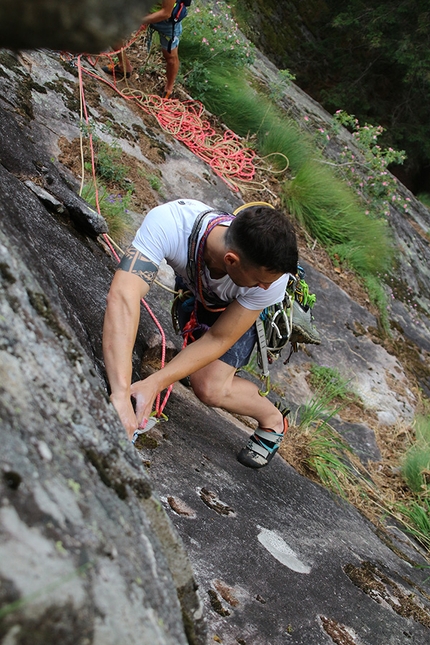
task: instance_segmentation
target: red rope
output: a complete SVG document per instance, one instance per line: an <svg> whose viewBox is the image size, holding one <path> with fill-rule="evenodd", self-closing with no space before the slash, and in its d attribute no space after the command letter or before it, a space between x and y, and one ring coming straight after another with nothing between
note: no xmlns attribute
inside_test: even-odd
<svg viewBox="0 0 430 645"><path fill-rule="evenodd" d="M166 339L164 331L161 325L150 308L146 301L143 298L141 301L147 310L152 319L156 325L161 335L162 339L162 346L161 367L163 368L165 363L166 347ZM161 396L160 392L157 396L155 405L156 413L156 417L159 418L161 417L166 404L173 388L173 383L168 388L162 403L160 404L160 400Z"/></svg>
<svg viewBox="0 0 430 645"><path fill-rule="evenodd" d="M204 116L204 107L200 102L192 100L181 101L174 99L163 99L156 95L145 95L140 91L133 90L127 86L123 89L118 88L114 73L112 82L86 68L82 68L82 72L107 85L126 101L135 101L143 111L154 116L162 128L184 144L199 158L209 165L216 174L236 193L239 189L235 182L250 182L254 180L256 169L254 162L256 155L255 151L249 148L245 148L241 142L240 137L230 130L226 131L223 136L219 135ZM114 53L103 54L111 59Z"/></svg>

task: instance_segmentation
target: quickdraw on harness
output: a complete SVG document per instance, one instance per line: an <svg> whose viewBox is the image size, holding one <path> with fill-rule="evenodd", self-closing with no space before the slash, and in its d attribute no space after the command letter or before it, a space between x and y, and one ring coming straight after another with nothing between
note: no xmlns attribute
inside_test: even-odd
<svg viewBox="0 0 430 645"><path fill-rule="evenodd" d="M174 35L175 25L183 20L187 16L188 12L188 8L191 4L191 0L178 0L175 4L172 11L169 21L172 22L172 37L169 41L168 48L167 50L170 54L172 45L174 39Z"/></svg>
<svg viewBox="0 0 430 645"><path fill-rule="evenodd" d="M206 310L215 313L224 311L229 303L220 300L212 290L209 284L203 285L204 269L204 250L208 236L216 226L221 225L234 219L233 215L223 212L212 210L206 210L197 217L188 240L188 247L187 276L189 284L193 284L195 288L194 296L188 291L180 291L174 301L172 307L172 318L175 330L179 332L178 316L177 309L180 301L194 298L193 309L190 319L183 328L182 335L184 340L183 347L187 345L189 341L194 341L194 332L200 329L207 331L208 327L197 320L198 294L201 303ZM205 217L211 214L216 215L208 224L199 242L198 239Z"/></svg>

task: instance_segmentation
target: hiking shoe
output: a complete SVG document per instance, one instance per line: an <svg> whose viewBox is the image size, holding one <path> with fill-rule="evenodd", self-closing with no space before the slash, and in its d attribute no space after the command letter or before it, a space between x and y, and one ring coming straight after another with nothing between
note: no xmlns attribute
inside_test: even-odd
<svg viewBox="0 0 430 645"><path fill-rule="evenodd" d="M292 332L290 339L290 343L305 343L318 345L322 342L320 336L315 326L312 322L313 318L310 307L301 305L297 300L293 300L293 307Z"/></svg>
<svg viewBox="0 0 430 645"><path fill-rule="evenodd" d="M115 77L120 79L125 77L126 78L130 78L131 74L131 71L127 71L124 75L124 70L119 67L119 65L113 65L113 63L111 63L106 66L102 67L102 71L106 73L111 75L115 75Z"/></svg>
<svg viewBox="0 0 430 645"><path fill-rule="evenodd" d="M237 460L243 465L254 469L261 468L269 464L269 463L276 453L288 429L288 421L286 417L290 411L285 409L281 411L284 417L283 422L284 426L282 434L276 433L271 429L258 427L250 437L245 447L237 454Z"/></svg>

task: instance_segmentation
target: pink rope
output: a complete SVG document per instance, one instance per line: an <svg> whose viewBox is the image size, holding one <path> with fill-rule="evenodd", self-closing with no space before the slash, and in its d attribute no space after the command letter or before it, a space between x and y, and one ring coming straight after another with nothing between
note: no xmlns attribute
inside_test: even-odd
<svg viewBox="0 0 430 645"><path fill-rule="evenodd" d="M92 175L95 191L95 196L97 212L101 217L101 211L100 207L98 189L96 180L95 159L93 140L91 131L89 131L89 139L91 158ZM161 368L165 366L166 344L166 340L164 330L146 302L142 297L141 301L147 310L160 332L162 340L162 345ZM81 56L78 56L77 62L80 94L83 112L86 124L89 124L88 112L85 100L85 96L82 75ZM157 419L161 417L173 387L172 383L168 388L162 403L160 406L161 393L158 394L155 403L156 415ZM102 235L111 252L119 264L120 258L114 248L107 234Z"/></svg>

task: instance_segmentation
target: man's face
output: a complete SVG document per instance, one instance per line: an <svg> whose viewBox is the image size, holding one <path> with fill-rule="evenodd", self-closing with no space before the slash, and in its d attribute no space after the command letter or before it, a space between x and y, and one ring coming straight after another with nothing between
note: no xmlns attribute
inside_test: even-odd
<svg viewBox="0 0 430 645"><path fill-rule="evenodd" d="M240 262L227 266L227 272L229 276L236 285L242 287L259 287L266 290L270 287L272 283L279 279L283 274L281 273L273 272L264 267L257 267L250 265L244 265Z"/></svg>

